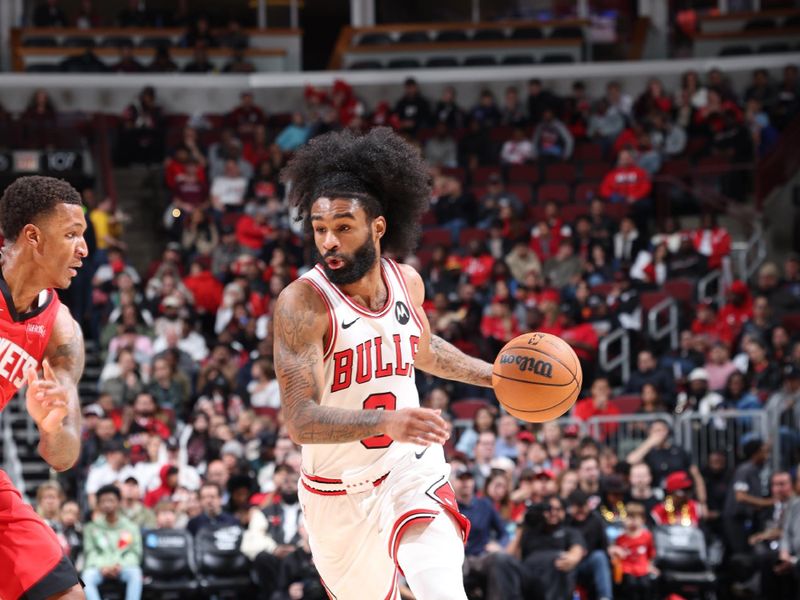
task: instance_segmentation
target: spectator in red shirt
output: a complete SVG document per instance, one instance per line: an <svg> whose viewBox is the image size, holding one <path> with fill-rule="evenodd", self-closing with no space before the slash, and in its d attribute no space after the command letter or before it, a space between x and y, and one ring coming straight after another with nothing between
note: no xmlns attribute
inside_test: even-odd
<svg viewBox="0 0 800 600"><path fill-rule="evenodd" d="M184 278L183 282L187 289L191 292L194 299L194 306L198 311L212 314L216 313L222 301L223 289L222 283L215 278L207 265L208 261L203 259L192 262L189 275Z"/></svg>
<svg viewBox="0 0 800 600"><path fill-rule="evenodd" d="M620 562L623 578L621 589L623 597L632 600L650 600L652 596L652 580L651 575L657 575L658 571L653 563L656 552L652 534L645 526L645 507L641 504L632 502L625 505L626 515L624 522L624 531L617 539L609 552Z"/></svg>
<svg viewBox="0 0 800 600"><path fill-rule="evenodd" d="M258 254L267 240L273 233L272 227L268 224L268 213L265 207L257 206L252 212L252 214L245 214L236 222L236 236L237 240L242 247L247 249L254 254Z"/></svg>
<svg viewBox="0 0 800 600"><path fill-rule="evenodd" d="M512 313L508 302L503 301L499 298L495 297L489 307L487 313L483 316L480 327L481 333L493 346L493 354L500 350L505 343L520 334L518 323L516 318Z"/></svg>
<svg viewBox="0 0 800 600"><path fill-rule="evenodd" d="M647 89L639 97L634 104L633 111L636 118L640 121L645 120L651 113L658 112L668 114L672 111L672 102L669 96L664 91L661 81L656 78L649 79Z"/></svg>
<svg viewBox="0 0 800 600"><path fill-rule="evenodd" d="M731 249L731 240L730 235L725 228L719 226L714 213L708 212L703 215L700 227L691 233L692 241L695 249L704 256L708 257L708 269L711 270L720 268L725 257L729 256Z"/></svg>
<svg viewBox="0 0 800 600"><path fill-rule="evenodd" d="M551 228L549 224L545 221L541 221L533 228L531 238L529 244L531 249L535 252L541 263L543 263L556 255L562 238L560 230Z"/></svg>
<svg viewBox="0 0 800 600"><path fill-rule="evenodd" d="M176 466L169 464L164 464L161 468L159 473L161 484L158 488L152 490L146 493L143 502L147 508L153 508L160 500L164 499L169 500L176 489L178 481L178 475L179 471Z"/></svg>
<svg viewBox="0 0 800 600"><path fill-rule="evenodd" d="M241 93L241 102L233 111L226 116L226 125L234 129L238 133L239 137L246 138L253 137L255 126L266 124L266 117L262 109L255 105L254 98L252 92L246 91Z"/></svg>
<svg viewBox="0 0 800 600"><path fill-rule="evenodd" d="M467 275L470 283L477 288L481 288L487 284L491 276L494 263L494 259L487 251L483 242L476 240L471 240L468 247L468 253L462 261L462 272Z"/></svg>
<svg viewBox="0 0 800 600"><path fill-rule="evenodd" d="M708 343L721 342L729 346L733 341L734 336L732 330L726 326L716 315L713 304L709 300L700 303L696 308L695 317L691 326L691 330L694 335L701 335L707 338Z"/></svg>
<svg viewBox="0 0 800 600"><path fill-rule="evenodd" d="M596 416L611 416L620 415L621 413L617 406L610 402L611 396L611 388L608 379L604 377L598 377L593 383L591 387L591 397L583 399L576 404L573 415L577 418L585 421ZM601 425L601 434L604 440L614 434L618 428L618 424L613 422L609 422Z"/></svg>
<svg viewBox="0 0 800 600"><path fill-rule="evenodd" d="M600 185L600 195L614 202L624 202L632 204L648 197L651 190L651 183L650 178L646 171L636 165L632 151L628 149L620 151L617 167L607 174Z"/></svg>
<svg viewBox="0 0 800 600"><path fill-rule="evenodd" d="M187 213L191 213L196 209L201 207L208 201L208 190L204 171L200 167L196 161L189 159L183 167L183 171L176 174L173 181L173 204L182 211Z"/></svg>
<svg viewBox="0 0 800 600"><path fill-rule="evenodd" d="M717 319L721 326L727 328L730 332L731 339L735 339L739 334L745 322L749 321L753 315L752 300L750 292L746 283L740 280L736 280L732 282L728 291L728 303L723 306L718 315Z"/></svg>

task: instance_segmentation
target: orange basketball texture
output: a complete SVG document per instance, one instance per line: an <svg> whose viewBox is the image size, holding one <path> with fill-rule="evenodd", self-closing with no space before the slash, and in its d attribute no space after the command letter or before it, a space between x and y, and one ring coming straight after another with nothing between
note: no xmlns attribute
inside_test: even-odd
<svg viewBox="0 0 800 600"><path fill-rule="evenodd" d="M546 422L562 416L573 406L580 392L582 383L582 370L577 356L569 344L560 338L550 334L534 332L518 336L506 344L496 357L493 368L492 384L498 400L509 413L520 419L530 422Z"/></svg>

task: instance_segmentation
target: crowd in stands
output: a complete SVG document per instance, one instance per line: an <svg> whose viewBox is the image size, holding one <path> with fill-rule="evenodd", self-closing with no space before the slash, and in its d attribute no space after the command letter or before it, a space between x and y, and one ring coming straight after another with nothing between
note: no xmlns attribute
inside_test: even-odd
<svg viewBox="0 0 800 600"><path fill-rule="evenodd" d="M492 360L505 342L524 331L547 331L572 343L583 365L584 391L566 423L524 424L501 412L488 392L416 373L422 401L453 421L463 401L483 399L470 425L457 428L447 447L458 506L472 521L465 575L470 590L482 588L484 598L593 598L652 599L664 594L662 571L672 568L654 549L659 524L704 532L709 549L721 548L719 579L754 597L783 597L797 586L800 551L800 506L794 481L800 443L794 415L800 411L800 342L796 316L800 308L800 256L763 264L752 281L730 281L721 304L695 300L694 285L712 269L730 272L731 235L711 213L653 220L657 176L672 159L714 156L733 163L752 161L768 152L800 108L797 66L789 65L776 82L759 69L745 90L733 89L719 70L686 74L680 89L668 91L655 79L634 98L612 80L601 98L589 98L581 81L561 98L536 79L507 91L499 103L488 89L467 109L451 87L432 103L413 79L406 81L402 97L368 108L345 81L328 90L306 88L304 108L292 115L269 115L247 91L228 115L179 118L163 114L154 89L146 89L121 118L117 161L161 164L170 200L162 219L168 242L161 257L140 273L129 264L124 215L86 189L93 262L73 284L72 298L84 297L83 325L105 354L96 402L84 407L84 448L78 467L41 489L37 503L83 571L89 597L101 580L120 579L138 594L142 548L140 530L186 528L193 534L237 526L244 530L240 549L252 562L260 598L325 598L312 565L296 494L300 454L281 426L269 311L280 291L315 261L287 208L278 174L293 150L319 134L344 128L392 127L418 146L430 163L434 191L418 255L398 258L418 267L426 284L425 309L433 331L468 353ZM735 440L736 459L724 448L696 462L675 439L674 417L695 412L708 417L707 428L724 427L723 409L761 409L777 402L787 417L781 469L769 473L771 445L754 434ZM692 291L681 303L679 347L653 345L645 333L643 299L674 280L688 281ZM596 362L599 338L620 326L630 334L636 362L626 383L601 371ZM632 448L618 445L617 423L605 423L596 437L581 437L580 421L625 412L614 401L619 393L636 396L642 431ZM553 183L548 177L566 166L565 197L546 197Z"/></svg>

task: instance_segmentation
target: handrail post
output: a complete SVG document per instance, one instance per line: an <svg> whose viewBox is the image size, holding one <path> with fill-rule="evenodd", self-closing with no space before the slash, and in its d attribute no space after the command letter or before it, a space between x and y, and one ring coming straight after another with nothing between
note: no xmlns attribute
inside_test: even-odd
<svg viewBox="0 0 800 600"><path fill-rule="evenodd" d="M657 341L667 336L670 338L670 345L672 349L677 349L679 344L678 327L678 310L675 301L671 298L666 298L648 310L648 332L651 339ZM667 322L663 327L659 326L658 320L661 313L667 312Z"/></svg>
<svg viewBox="0 0 800 600"><path fill-rule="evenodd" d="M602 338L600 341L598 349L598 361L601 368L607 373L609 373L617 368L620 368L622 382L626 384L630 376L630 340L626 330L623 328L618 328ZM620 353L615 357L610 359L609 356L611 345L620 340Z"/></svg>

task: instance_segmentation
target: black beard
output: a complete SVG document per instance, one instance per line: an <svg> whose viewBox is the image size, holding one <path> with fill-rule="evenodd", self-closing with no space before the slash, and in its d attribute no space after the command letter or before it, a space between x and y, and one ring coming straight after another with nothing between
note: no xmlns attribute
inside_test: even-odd
<svg viewBox="0 0 800 600"><path fill-rule="evenodd" d="M374 265L377 259L377 254L375 250L371 232L368 238L363 245L356 250L351 256L348 256L334 252L330 252L323 256L323 259L334 257L342 261L344 265L337 269L330 269L327 263L323 260L322 265L326 275L331 282L337 285L346 285L354 283L364 277Z"/></svg>

